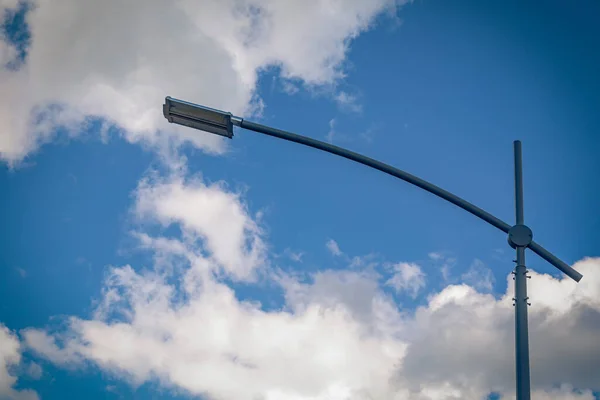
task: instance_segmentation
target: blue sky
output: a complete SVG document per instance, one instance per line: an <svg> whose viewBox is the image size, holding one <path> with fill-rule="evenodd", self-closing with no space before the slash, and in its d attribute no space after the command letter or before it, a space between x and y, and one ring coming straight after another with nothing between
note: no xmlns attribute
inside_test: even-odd
<svg viewBox="0 0 600 400"><path fill-rule="evenodd" d="M29 13L5 11L3 42L0 81L9 90L0 104L0 173L0 322L4 330L0 375L16 380L0 388L0 397L58 399L240 398L241 394L269 399L358 399L367 394L400 399L479 399L495 391L510 398L513 385L511 288L506 288L514 257L504 234L451 205L401 181L340 158L240 129L229 143L196 131L178 130L164 122L159 108L167 95L244 114L248 119L334 143L401 168L455 193L508 222L514 222L512 140L523 141L526 221L538 242L585 275L577 287L533 253L526 257L530 269L532 385L539 398L592 399L598 397L600 314L600 215L596 204L600 189L600 117L596 110L600 100L600 28L594 21L600 6L591 1L576 4L522 2L416 1L389 12L388 3L354 1L327 13L314 2L303 6L289 2L289 14L266 0L241 11L228 3L190 2L178 19L197 14L202 26L190 29L209 44L167 62L142 33L161 19L161 4L151 6L122 26L115 7L79 3L70 14L43 1ZM217 20L240 13L252 23L233 34L201 17ZM102 28L102 21L129 32L117 46ZM19 122L43 109L40 128ZM185 277L203 287L197 292L185 292ZM297 354L283 343L311 344ZM173 298L163 304L160 289L171 288ZM84 57L96 48L100 62ZM166 63L154 71L152 56ZM274 374L282 364L290 367L288 373ZM262 330L235 337L257 325ZM349 367L353 360L364 360L364 366ZM177 339L184 331L197 339ZM166 26L176 20L165 11ZM327 358L325 349L342 352ZM313 336L302 336L304 323ZM171 240L168 250L158 238ZM239 359L254 366L241 369Z"/></svg>

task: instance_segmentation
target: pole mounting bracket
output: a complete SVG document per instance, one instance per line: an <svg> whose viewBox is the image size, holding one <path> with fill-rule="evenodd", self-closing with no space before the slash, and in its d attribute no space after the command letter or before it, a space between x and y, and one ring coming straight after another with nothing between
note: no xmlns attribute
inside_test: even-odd
<svg viewBox="0 0 600 400"><path fill-rule="evenodd" d="M508 234L508 242L510 246L514 249L518 247L523 247L525 248L529 246L533 240L533 233L531 229L525 225L521 224L516 224L509 229Z"/></svg>

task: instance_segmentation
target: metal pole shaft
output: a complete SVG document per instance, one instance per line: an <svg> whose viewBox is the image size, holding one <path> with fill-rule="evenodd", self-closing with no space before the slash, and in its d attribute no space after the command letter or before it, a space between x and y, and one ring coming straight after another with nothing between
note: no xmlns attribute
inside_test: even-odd
<svg viewBox="0 0 600 400"><path fill-rule="evenodd" d="M516 224L524 224L524 216L523 193L523 185L522 162L522 151L521 142L517 140L514 143L514 164L515 168L514 172L515 176L515 197L516 219Z"/></svg>
<svg viewBox="0 0 600 400"><path fill-rule="evenodd" d="M525 264L525 247L520 246L516 248L516 266L514 271L515 279L515 337L516 385L516 400L530 400L530 380L529 357L528 326L528 312L527 308L528 304L527 289L527 272ZM520 141L514 141L514 148L515 180L515 192L516 224L520 225L524 224L524 219L522 167L522 154Z"/></svg>

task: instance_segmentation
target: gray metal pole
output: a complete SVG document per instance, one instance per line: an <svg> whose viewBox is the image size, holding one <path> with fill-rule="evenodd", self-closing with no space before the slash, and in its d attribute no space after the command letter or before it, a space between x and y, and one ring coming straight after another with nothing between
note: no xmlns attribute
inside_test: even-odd
<svg viewBox="0 0 600 400"><path fill-rule="evenodd" d="M516 245L516 266L514 271L515 281L515 333L516 351L515 355L516 367L516 396L517 400L530 400L530 380L529 357L528 326L528 319L527 274L527 270L525 264L525 250L526 246ZM515 189L516 226L524 226L523 186L522 173L522 153L520 141L514 141Z"/></svg>

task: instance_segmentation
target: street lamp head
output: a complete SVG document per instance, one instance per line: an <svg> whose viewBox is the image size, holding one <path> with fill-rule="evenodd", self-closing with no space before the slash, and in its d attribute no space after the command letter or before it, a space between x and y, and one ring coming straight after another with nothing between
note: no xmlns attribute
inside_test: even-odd
<svg viewBox="0 0 600 400"><path fill-rule="evenodd" d="M163 107L163 115L169 122L204 131L226 137L232 138L233 132L232 114L222 111L187 102L169 97L166 97Z"/></svg>

